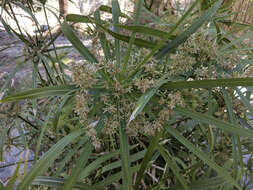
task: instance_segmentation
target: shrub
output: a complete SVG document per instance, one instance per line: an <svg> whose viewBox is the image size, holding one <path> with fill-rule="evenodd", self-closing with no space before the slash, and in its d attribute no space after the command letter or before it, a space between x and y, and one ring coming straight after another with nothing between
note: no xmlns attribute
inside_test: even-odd
<svg viewBox="0 0 253 190"><path fill-rule="evenodd" d="M180 17L175 15L176 21L168 32L144 26L138 24L143 2L138 0L135 16L134 25L130 26L119 24L119 17L128 17L121 13L117 1L113 0L112 7L101 6L92 16L67 15L65 22L61 24L61 30L83 57L83 61L73 62L70 68L72 72L72 80L55 71L58 77L47 73L48 77L42 88L36 88L5 97L0 102L6 102L49 97L48 111L42 124L35 152L35 162L33 167L16 189L28 189L32 184L65 189L201 189L242 189L248 186L242 183L242 177L249 173L251 167L245 166L242 158L252 150L251 140L253 136L252 125L249 119L252 113L251 98L253 79L249 73L251 61L250 50L238 44L250 35L248 33L238 39L233 39L222 25L225 12L221 0L210 2L201 8L202 12L199 17L197 9L198 1L194 2L189 9ZM94 24L100 43L94 45L93 50L103 50L103 56L98 53L93 55L88 48L84 46L75 34L71 26L78 22ZM47 139L50 134L54 145L38 160L38 155L43 138ZM100 11L112 12L112 23L108 23L100 18ZM121 28L133 32L130 36L120 34ZM51 176L41 176L47 171ZM140 33L141 38L136 38L136 33ZM107 33L114 38L110 41ZM45 59L39 56L43 64ZM108 27L113 24L113 31Z"/></svg>

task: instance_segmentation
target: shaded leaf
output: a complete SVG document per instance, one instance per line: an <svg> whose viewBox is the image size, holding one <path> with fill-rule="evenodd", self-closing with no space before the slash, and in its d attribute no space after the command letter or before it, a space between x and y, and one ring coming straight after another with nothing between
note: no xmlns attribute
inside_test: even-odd
<svg viewBox="0 0 253 190"><path fill-rule="evenodd" d="M25 176L22 182L18 185L17 190L26 190L31 185L33 181L36 177L37 176L41 174L47 170L59 155L63 152L65 147L73 141L84 132L80 129L73 132L63 138L50 148L40 159L32 168L29 173Z"/></svg>
<svg viewBox="0 0 253 190"><path fill-rule="evenodd" d="M242 190L241 186L232 178L229 172L228 172L218 165L212 160L202 151L198 148L196 148L193 144L180 134L177 130L170 126L167 126L166 129L169 133L173 136L186 147L194 154L199 158L213 169L221 176L236 187L240 190Z"/></svg>
<svg viewBox="0 0 253 190"><path fill-rule="evenodd" d="M175 109L175 111L182 115L184 115L188 117L190 117L204 123L212 125L223 130L232 134L242 136L249 137L253 138L253 131L245 128L240 127L237 125L231 124L225 121L217 119L209 115L196 112L193 110L183 108L179 108L179 107Z"/></svg>
<svg viewBox="0 0 253 190"><path fill-rule="evenodd" d="M12 95L10 95L0 100L1 103L5 102L20 101L18 100L30 99L46 97L51 96L61 96L66 94L67 93L74 92L79 89L74 85L63 85L59 86L56 86L39 88L28 90Z"/></svg>

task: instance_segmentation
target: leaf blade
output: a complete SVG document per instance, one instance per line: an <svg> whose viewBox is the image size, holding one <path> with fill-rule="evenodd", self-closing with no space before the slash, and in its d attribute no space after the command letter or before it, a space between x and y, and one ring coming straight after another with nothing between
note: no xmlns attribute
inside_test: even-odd
<svg viewBox="0 0 253 190"><path fill-rule="evenodd" d="M73 132L63 138L50 148L40 159L32 168L29 173L25 176L22 182L18 185L17 190L21 190L28 189L28 188L32 183L32 182L35 178L37 176L44 172L54 161L57 157L59 155L63 152L64 148L69 144L75 139L82 134L82 130L81 129Z"/></svg>
<svg viewBox="0 0 253 190"><path fill-rule="evenodd" d="M17 101L27 99L41 98L51 96L61 96L65 94L70 93L70 91L75 91L79 89L74 85L62 85L60 86L55 86L39 88L32 89L28 90L12 95L6 97L0 100L0 103Z"/></svg>
<svg viewBox="0 0 253 190"><path fill-rule="evenodd" d="M186 30L180 35L178 36L171 42L166 45L160 50L155 54L155 57L160 59L161 58L165 56L167 54L171 52L175 49L182 43L183 43L194 33L208 20L215 15L215 14L220 7L223 1L224 0L220 0L217 2L202 15Z"/></svg>
<svg viewBox="0 0 253 190"><path fill-rule="evenodd" d="M180 142L186 147L194 154L208 165L216 171L219 175L223 177L228 181L230 182L236 187L240 190L242 190L241 186L232 178L228 172L218 165L213 161L204 153L197 148L189 141L178 132L177 130L170 126L166 127L166 130Z"/></svg>

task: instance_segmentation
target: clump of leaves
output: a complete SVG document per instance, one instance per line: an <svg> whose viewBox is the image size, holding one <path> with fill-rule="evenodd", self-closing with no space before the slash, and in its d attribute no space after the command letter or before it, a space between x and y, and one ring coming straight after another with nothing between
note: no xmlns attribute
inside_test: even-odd
<svg viewBox="0 0 253 190"><path fill-rule="evenodd" d="M117 0L112 0L112 8L102 6L95 12L94 17L78 15L67 15L66 20L70 22L81 22L94 24L99 31L99 38L104 56L98 58L89 51L81 42L66 22L60 26L65 35L86 60L81 62L72 64L72 81L70 85L61 85L29 90L22 93L5 97L2 102L49 96L54 97L50 105L60 102L56 112L53 105L43 123L36 151L38 152L45 133L49 132L48 128L51 115L54 115L53 128L60 132L64 131L64 137L55 144L35 163L31 171L18 186L20 190L26 189L32 184L55 187L68 190L73 188L86 189L134 189L146 188L151 189L215 189L220 188L229 190L234 188L243 189L241 179L246 170L243 161L243 156L249 154L245 149L253 135L252 126L247 116L252 114L250 99L252 92L253 79L244 75L250 61L250 56L243 57L239 54L230 56L228 52L235 51L245 53L245 49L241 49L236 46L243 38L237 40L229 39L222 35L221 28L218 24L219 20L219 10L222 5L222 0L216 1L201 9L203 13L180 33L173 36L173 32L184 23L199 2L196 0L185 14L174 24L169 33L138 25L143 1L138 1L136 11L134 26L123 26L119 24L119 16L125 16L120 11ZM64 158L59 163L57 171L52 173L59 177L51 177L41 176L63 152ZM108 28L108 24L100 19L100 11L112 12L113 31ZM151 44L144 39L134 38L137 32L143 34L148 34L155 39ZM127 36L120 33L121 27L132 32L132 36ZM108 38L103 32L110 34L116 39L110 44ZM65 125L58 119L70 120L71 122ZM244 86L247 93L242 93L238 86ZM73 156L77 156L73 165L69 162ZM127 47L122 46L120 40L128 43ZM62 111L66 113L68 117L60 117ZM65 174L60 174L67 166ZM65 112L65 105L70 111ZM159 35L162 39L156 40ZM112 143L107 143L109 138ZM70 174L66 177L68 170Z"/></svg>

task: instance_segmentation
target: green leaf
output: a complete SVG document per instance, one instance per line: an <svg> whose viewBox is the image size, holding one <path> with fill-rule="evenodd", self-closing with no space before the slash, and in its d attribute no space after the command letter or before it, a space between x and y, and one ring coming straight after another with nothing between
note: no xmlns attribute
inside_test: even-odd
<svg viewBox="0 0 253 190"><path fill-rule="evenodd" d="M122 161L120 160L113 162L105 166L101 169L101 173L102 173L112 170L116 168L118 168L122 166ZM135 162L138 160L142 159L147 151L146 150L146 149L142 151L140 151L132 155L130 155L129 159L130 163Z"/></svg>
<svg viewBox="0 0 253 190"><path fill-rule="evenodd" d="M122 174L123 184L124 188L128 190L132 190L132 173L130 170L130 163L129 156L130 158L129 151L129 143L128 136L125 131L125 123L124 125L122 121L120 126L119 124L120 142L120 155L122 162Z"/></svg>
<svg viewBox="0 0 253 190"><path fill-rule="evenodd" d="M43 176L39 176L35 178L32 184L35 185L42 185L42 186L58 188L62 187L66 179L59 178L53 177ZM87 184L79 182L77 182L74 187L74 188L84 190L97 190L97 188Z"/></svg>
<svg viewBox="0 0 253 190"><path fill-rule="evenodd" d="M84 168L79 177L79 180L81 180L87 177L90 173L90 172L94 171L104 163L108 160L121 153L119 152L121 151L113 151L115 152L111 152L98 158L86 167Z"/></svg>
<svg viewBox="0 0 253 190"><path fill-rule="evenodd" d="M241 168L241 177L243 177L244 169L243 158L242 154L242 150L240 138L238 135L233 135L232 140L233 159L234 163L233 161L234 166L233 170L233 174L236 178L239 167ZM233 108L232 103L227 92L225 88L223 86L222 91L223 95L228 112L229 117L229 121L230 123L235 125L237 124L236 119L236 117L233 111ZM240 166L238 166L238 159L240 163Z"/></svg>
<svg viewBox="0 0 253 190"><path fill-rule="evenodd" d="M225 79L207 80L202 80L188 81L184 81L168 82L161 87L162 90L173 90L177 89L194 88L204 88L223 87L227 87L246 86L253 86L253 78L230 78L232 79L227 78L229 79Z"/></svg>
<svg viewBox="0 0 253 190"><path fill-rule="evenodd" d="M226 182L226 180L224 178L220 177L211 177L213 178L201 179L200 179L191 183L188 185L190 190L210 190L215 189L225 184ZM175 185L168 189L169 190L181 190L182 188L181 186L177 185Z"/></svg>
<svg viewBox="0 0 253 190"><path fill-rule="evenodd" d="M59 155L63 152L65 147L73 141L84 132L80 129L73 132L63 138L50 148L40 159L32 168L29 173L25 176L22 182L18 185L17 190L25 190L29 188L36 176L40 175L41 174L47 170Z"/></svg>
<svg viewBox="0 0 253 190"><path fill-rule="evenodd" d="M3 162L3 156L4 148L5 138L8 131L9 130L8 127L6 127L1 131L0 138L0 162Z"/></svg>
<svg viewBox="0 0 253 190"><path fill-rule="evenodd" d="M129 125L131 121L135 119L138 114L143 110L145 106L156 92L162 85L168 82L168 80L163 78L166 78L164 77L163 77L154 88L143 94L139 99L137 103L136 107L131 115L129 119L128 124Z"/></svg>
<svg viewBox="0 0 253 190"><path fill-rule="evenodd" d="M51 115L55 108L54 107L55 104L57 100L57 98L55 98L50 104L49 106L50 108L49 112L48 112L46 117L44 121L42 126L41 127L41 131L38 139L37 142L35 150L35 154L34 158L35 162L34 163L38 162L37 161L40 148L40 147L42 143L43 137L45 133L46 132L48 127L49 127L48 123L50 119Z"/></svg>
<svg viewBox="0 0 253 190"><path fill-rule="evenodd" d="M73 189L80 175L80 174L87 162L90 154L92 152L93 146L89 141L83 149L83 151L77 161L77 162L70 175L64 183L64 186L60 189L65 190Z"/></svg>
<svg viewBox="0 0 253 190"><path fill-rule="evenodd" d="M236 187L240 190L242 190L241 186L232 178L228 172L218 165L212 160L201 150L197 148L189 141L178 132L177 130L170 126L167 126L166 128L169 133L173 136L186 147L194 154L208 165L212 168L221 176Z"/></svg>
<svg viewBox="0 0 253 190"><path fill-rule="evenodd" d="M0 21L2 24L5 30L9 35L13 37L14 36L12 32L10 31L12 30L10 26L6 23L2 16L3 10L5 9L2 8L1 10ZM2 0L4 1L6 0Z"/></svg>
<svg viewBox="0 0 253 190"><path fill-rule="evenodd" d="M143 65L147 63L154 54L166 44L167 40L170 39L173 33L184 20L189 16L191 12L197 4L198 4L199 0L195 0L195 1L191 6L179 20L173 27L170 31L169 30L168 36L164 37L159 43L154 46L153 47L151 52L146 56L145 57L143 61L139 63L138 64L134 70L130 73L126 79L126 81L128 81L140 70Z"/></svg>
<svg viewBox="0 0 253 190"><path fill-rule="evenodd" d="M140 169L138 170L136 180L134 187L134 190L138 190L141 183L141 181L144 177L145 170L146 170L149 165L151 159L153 154L156 149L160 139L161 135L161 133L157 133L153 138L152 136L152 139L146 153L145 154L145 155L141 163Z"/></svg>
<svg viewBox="0 0 253 190"><path fill-rule="evenodd" d="M65 94L62 98L60 103L57 109L56 110L53 121L53 126L56 131L58 129L58 125L60 117L62 110L64 107L67 101L69 100L70 96L67 94Z"/></svg>
<svg viewBox="0 0 253 190"><path fill-rule="evenodd" d="M183 176L179 173L178 168L178 167L174 161L168 156L164 147L158 144L158 149L164 159L168 165L171 169L174 174L181 184L185 190L189 190L189 188L186 181Z"/></svg>
<svg viewBox="0 0 253 190"><path fill-rule="evenodd" d="M61 25L62 32L64 33L64 34L72 44L87 61L93 63L98 63L98 61L91 53L83 44L78 38L75 34L70 26L65 22Z"/></svg>
<svg viewBox="0 0 253 190"><path fill-rule="evenodd" d="M223 1L224 0L220 0L217 2L202 15L186 30L181 34L178 36L171 42L166 45L160 50L156 53L155 57L160 59L169 53L175 50L179 45L183 43L194 33L207 21L210 20L211 17L214 16L217 11L220 7Z"/></svg>
<svg viewBox="0 0 253 190"><path fill-rule="evenodd" d="M45 97L52 96L61 96L67 94L65 93L70 93L70 91L74 92L79 89L76 86L72 85L60 85L62 86L57 86L47 87L32 89L12 95L6 97L1 100L0 99L0 103L17 101L27 99L32 99Z"/></svg>
<svg viewBox="0 0 253 190"><path fill-rule="evenodd" d="M183 108L179 108L179 107L175 109L176 112L182 115L184 115L188 117L190 117L200 122L202 122L208 124L213 125L218 128L235 135L243 136L253 138L253 131L248 129L243 128L233 124L228 123L228 122L217 119L209 115L196 112L193 110Z"/></svg>
<svg viewBox="0 0 253 190"><path fill-rule="evenodd" d="M75 147L73 147L73 149L68 150L68 151L67 155L66 153L64 159L60 162L57 168L57 170L55 174L55 176L59 176L64 168L65 168L66 165L71 159L78 151L89 139L87 136L83 136L85 137L80 138L78 144L75 145Z"/></svg>
<svg viewBox="0 0 253 190"><path fill-rule="evenodd" d="M119 25L114 25L119 27L120 27L120 28L135 32L137 33L141 33L142 34L155 36L160 38L164 38L168 36L169 34L169 33L159 30L145 26L137 25L133 25L129 26L127 25L123 25L117 24ZM169 39L175 39L176 36L171 36L170 34Z"/></svg>
<svg viewBox="0 0 253 190"><path fill-rule="evenodd" d="M112 8L108 6L105 5L101 5L99 8L100 11L103 11L108 13L112 13ZM129 17L129 16L125 14L120 11L119 14L120 17L125 17L123 18L131 19L131 17Z"/></svg>
<svg viewBox="0 0 253 190"><path fill-rule="evenodd" d="M0 181L0 190L6 190L2 183Z"/></svg>
<svg viewBox="0 0 253 190"><path fill-rule="evenodd" d="M114 183L115 182L119 181L122 177L122 173L121 171L117 173L109 176L104 179L103 181L99 181L99 182L93 185L96 188L103 188L103 189L108 185L110 185ZM132 173L137 171L139 167L137 166L135 166L128 169L132 172Z"/></svg>
<svg viewBox="0 0 253 190"><path fill-rule="evenodd" d="M130 37L125 35L122 35L118 33L112 31L93 19L86 16L73 14L69 14L68 16L67 14L66 20L72 22L91 23L95 23L98 26L105 32L109 34L115 38L122 41L127 42L131 41L130 40ZM134 44L137 46L147 48L152 48L157 45L156 44L152 42L137 38L135 38ZM88 19L88 22L87 21Z"/></svg>
<svg viewBox="0 0 253 190"><path fill-rule="evenodd" d="M127 67L131 52L133 44L135 40L135 34L137 33L133 32L132 32L128 46L128 48L126 54L124 58L124 62L123 63L121 76L120 81L124 78L126 70L127 70ZM140 17L141 13L142 6L143 2L143 0L138 0L137 5L137 7L135 13L134 25L137 25L139 22ZM119 27L116 25L114 25L114 27Z"/></svg>
<svg viewBox="0 0 253 190"><path fill-rule="evenodd" d="M225 53L224 51L230 48L246 39L248 39L253 35L253 31L249 32L248 32L244 34L244 35L240 37L235 39L235 40L232 41L228 44L224 46L219 50L219 54L221 55Z"/></svg>
<svg viewBox="0 0 253 190"><path fill-rule="evenodd" d="M247 101L247 99L243 94L241 91L241 89L240 91L237 87L236 89L236 93L237 92L242 102L247 108L252 115L253 115L253 107L250 102L248 99Z"/></svg>
<svg viewBox="0 0 253 190"><path fill-rule="evenodd" d="M102 163L104 163L108 160L120 154L120 150L116 150L116 151L111 152L100 157L93 161L92 163L85 167L80 175L79 180L81 180L89 176L90 172L97 170L97 168L98 168L102 166ZM119 161L112 162L111 164L106 165L101 169L101 173L103 173L116 168L121 167L121 160L117 160ZM137 160L138 160L144 156L145 150L144 150L130 156L130 162L134 162ZM136 145L135 145L130 148L131 149L136 148Z"/></svg>
<svg viewBox="0 0 253 190"><path fill-rule="evenodd" d="M106 60L109 60L111 56L110 50L109 47L109 43L104 32L100 32L98 33L101 45L105 56ZM101 26L102 24L100 13L101 12L97 11L94 13L94 17L97 23L99 23Z"/></svg>
<svg viewBox="0 0 253 190"><path fill-rule="evenodd" d="M120 9L119 5L118 0L112 0L112 20L114 21L112 21L114 25L119 23L119 15ZM121 61L120 47L120 43L119 39L115 39L115 52L118 69L120 67ZM116 33L120 33L120 31L119 27L114 27L113 30Z"/></svg>

